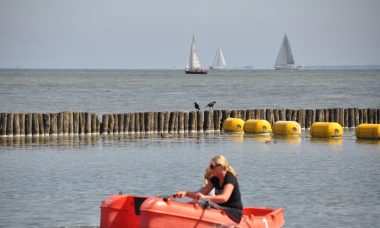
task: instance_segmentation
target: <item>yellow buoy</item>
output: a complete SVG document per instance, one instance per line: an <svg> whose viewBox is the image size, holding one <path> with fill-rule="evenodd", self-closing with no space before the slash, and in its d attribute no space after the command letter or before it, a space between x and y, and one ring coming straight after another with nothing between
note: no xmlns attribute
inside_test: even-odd
<svg viewBox="0 0 380 228"><path fill-rule="evenodd" d="M343 135L343 130L342 126L338 123L334 122L314 122L310 128L310 133L312 137L319 137L323 138L334 137L339 137Z"/></svg>
<svg viewBox="0 0 380 228"><path fill-rule="evenodd" d="M270 133L272 130L270 123L266 120L250 119L251 120L247 120L244 125L244 132L249 133Z"/></svg>
<svg viewBox="0 0 380 228"><path fill-rule="evenodd" d="M243 132L244 125L245 123L242 119L236 118L227 118L223 123L223 128L225 131L238 132Z"/></svg>
<svg viewBox="0 0 380 228"><path fill-rule="evenodd" d="M299 123L295 121L278 121L274 123L273 128L273 134L280 135L300 135L301 133L301 127Z"/></svg>
<svg viewBox="0 0 380 228"><path fill-rule="evenodd" d="M356 129L356 137L359 138L376 139L380 139L380 124L360 124Z"/></svg>

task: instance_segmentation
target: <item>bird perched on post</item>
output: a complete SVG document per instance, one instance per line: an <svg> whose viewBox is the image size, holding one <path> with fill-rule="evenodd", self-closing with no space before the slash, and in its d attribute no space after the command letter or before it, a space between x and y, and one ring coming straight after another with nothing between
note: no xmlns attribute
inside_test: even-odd
<svg viewBox="0 0 380 228"><path fill-rule="evenodd" d="M195 102L194 103L196 110L200 111L198 110L200 110L200 106Z"/></svg>
<svg viewBox="0 0 380 228"><path fill-rule="evenodd" d="M214 106L216 102L217 101L212 101L214 102L211 102L204 107L209 107L209 110L211 108L212 110Z"/></svg>

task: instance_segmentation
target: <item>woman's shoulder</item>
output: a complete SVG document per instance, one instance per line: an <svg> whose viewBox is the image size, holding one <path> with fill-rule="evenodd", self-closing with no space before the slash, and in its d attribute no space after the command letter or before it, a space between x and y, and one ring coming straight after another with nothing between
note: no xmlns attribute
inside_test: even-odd
<svg viewBox="0 0 380 228"><path fill-rule="evenodd" d="M237 177L231 172L229 171L228 170L226 175L233 178L237 179Z"/></svg>
<svg viewBox="0 0 380 228"><path fill-rule="evenodd" d="M235 183L236 181L237 183L237 177L232 173L228 171L227 172L225 179L226 181Z"/></svg>

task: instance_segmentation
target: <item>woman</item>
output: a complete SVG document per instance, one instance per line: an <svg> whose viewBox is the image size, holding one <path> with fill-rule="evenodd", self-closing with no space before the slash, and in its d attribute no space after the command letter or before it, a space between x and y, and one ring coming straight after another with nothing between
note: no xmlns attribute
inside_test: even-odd
<svg viewBox="0 0 380 228"><path fill-rule="evenodd" d="M196 192L180 191L175 193L175 197L179 197L180 198L186 196L198 200L201 198L203 199L207 199L219 205L227 214L234 222L239 223L242 217L242 212L243 206L241 200L241 196L237 179L237 175L233 168L229 165L227 159L223 155L219 155L212 158L209 167L211 171L212 177L210 180L200 191ZM209 195L207 194L215 187L216 196Z"/></svg>

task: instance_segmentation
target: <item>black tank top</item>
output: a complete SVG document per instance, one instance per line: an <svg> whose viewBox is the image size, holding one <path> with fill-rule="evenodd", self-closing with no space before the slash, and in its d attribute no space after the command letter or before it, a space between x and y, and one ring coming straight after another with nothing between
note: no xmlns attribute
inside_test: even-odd
<svg viewBox="0 0 380 228"><path fill-rule="evenodd" d="M216 191L215 190L216 195L218 195L222 193L223 189L226 184L232 184L234 187L230 197L226 203L218 204L221 206L229 207L243 210L243 206L241 200L241 196L239 187L237 179L231 172L227 172L224 181L222 185L220 185L219 178L215 177L215 176L210 179L212 180L210 180L214 187Z"/></svg>

